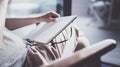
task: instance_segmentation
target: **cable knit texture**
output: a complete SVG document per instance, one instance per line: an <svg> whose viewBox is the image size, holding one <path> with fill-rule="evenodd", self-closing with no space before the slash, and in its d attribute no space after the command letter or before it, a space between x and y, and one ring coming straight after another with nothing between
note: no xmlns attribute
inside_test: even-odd
<svg viewBox="0 0 120 67"><path fill-rule="evenodd" d="M27 52L27 50L24 43L22 42L24 41L13 34L12 35L11 31L7 30L5 30L3 34L3 38L2 45L0 47L0 67L8 67L13 66L11 67L15 66L13 67L17 67L21 66L24 60L25 56ZM19 66L15 63L18 62L19 59L21 62L19 62ZM15 65L11 66L13 65L11 64L16 64L16 66Z"/></svg>

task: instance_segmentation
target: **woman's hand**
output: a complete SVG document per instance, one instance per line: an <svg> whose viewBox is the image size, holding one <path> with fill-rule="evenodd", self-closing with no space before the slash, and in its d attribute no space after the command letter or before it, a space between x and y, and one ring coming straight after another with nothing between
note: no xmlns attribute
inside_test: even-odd
<svg viewBox="0 0 120 67"><path fill-rule="evenodd" d="M21 18L7 18L6 21L6 27L10 29L11 30L12 30L25 26L30 24L37 23L37 24L41 22L53 22L57 21L58 17L59 19L59 14L58 14L55 12L48 12L44 14L43 14L40 16L41 15L37 16L28 17L24 18L25 17Z"/></svg>
<svg viewBox="0 0 120 67"><path fill-rule="evenodd" d="M54 12L48 12L42 15L43 16L37 17L38 22L39 21L48 22L53 22L57 21L57 20L60 16L58 13Z"/></svg>

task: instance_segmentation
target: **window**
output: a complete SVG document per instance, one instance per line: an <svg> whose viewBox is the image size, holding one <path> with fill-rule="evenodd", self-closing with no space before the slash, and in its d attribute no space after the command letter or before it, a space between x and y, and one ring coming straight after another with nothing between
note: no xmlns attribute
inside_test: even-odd
<svg viewBox="0 0 120 67"><path fill-rule="evenodd" d="M12 0L11 4L9 5L8 9L7 13L8 11L8 17L20 17L32 15L33 16L34 15L38 15L38 14L50 11L55 11L61 15L61 16L65 15L63 16L70 15L71 15L71 1L73 0Z"/></svg>
<svg viewBox="0 0 120 67"><path fill-rule="evenodd" d="M8 16L13 17L19 16L23 16L34 15L42 13L49 11L56 11L56 8L57 0L12 0L12 1L8 8Z"/></svg>

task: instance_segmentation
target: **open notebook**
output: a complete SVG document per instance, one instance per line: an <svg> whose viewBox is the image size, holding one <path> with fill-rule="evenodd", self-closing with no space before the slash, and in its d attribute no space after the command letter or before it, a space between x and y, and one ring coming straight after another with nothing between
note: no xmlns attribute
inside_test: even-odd
<svg viewBox="0 0 120 67"><path fill-rule="evenodd" d="M70 24L78 17L75 16L65 16L67 17L63 17L59 18L57 22L53 22L49 23L44 22L40 23L37 27L26 36L25 39L30 39L28 40L34 41L40 43L47 44L48 43L54 38L61 32Z"/></svg>

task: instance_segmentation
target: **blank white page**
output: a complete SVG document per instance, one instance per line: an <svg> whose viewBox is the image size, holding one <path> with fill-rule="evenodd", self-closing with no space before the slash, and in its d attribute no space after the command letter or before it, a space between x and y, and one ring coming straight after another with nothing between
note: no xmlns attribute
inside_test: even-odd
<svg viewBox="0 0 120 67"><path fill-rule="evenodd" d="M47 44L48 43L54 38L61 32L70 24L76 19L76 16L65 16L67 17L62 17L57 20L59 21L49 23L43 22L41 23L32 31L30 33L26 38L27 39L29 39L36 42L41 43Z"/></svg>

